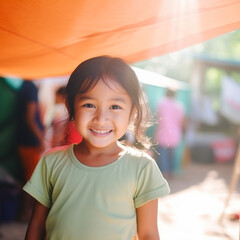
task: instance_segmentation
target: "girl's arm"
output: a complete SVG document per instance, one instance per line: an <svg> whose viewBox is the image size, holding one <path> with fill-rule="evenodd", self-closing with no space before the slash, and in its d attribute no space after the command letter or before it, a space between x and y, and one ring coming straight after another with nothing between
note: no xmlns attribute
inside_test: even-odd
<svg viewBox="0 0 240 240"><path fill-rule="evenodd" d="M45 223L49 210L50 209L46 207L35 200L34 206L32 214L28 227L27 232L25 238L25 240L44 240L45 238L46 229L45 228Z"/></svg>
<svg viewBox="0 0 240 240"><path fill-rule="evenodd" d="M159 236L157 223L158 205L158 199L155 199L151 201L138 208L137 209L137 229L138 239L141 240L159 240Z"/></svg>

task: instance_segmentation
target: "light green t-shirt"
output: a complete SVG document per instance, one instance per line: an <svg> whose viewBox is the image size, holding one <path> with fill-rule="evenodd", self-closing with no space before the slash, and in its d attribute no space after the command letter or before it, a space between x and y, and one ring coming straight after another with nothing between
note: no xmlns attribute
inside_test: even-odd
<svg viewBox="0 0 240 240"><path fill-rule="evenodd" d="M115 161L105 166L99 167L89 167L78 161L73 152L73 144L68 148L55 151L44 156L39 162L31 178L24 187L24 190L34 197L39 202L50 209L46 223L47 239L54 240L114 240L132 240L136 233L136 209L149 201L168 194L169 192L169 187L153 159L145 153L128 148L126 148L124 154Z"/></svg>

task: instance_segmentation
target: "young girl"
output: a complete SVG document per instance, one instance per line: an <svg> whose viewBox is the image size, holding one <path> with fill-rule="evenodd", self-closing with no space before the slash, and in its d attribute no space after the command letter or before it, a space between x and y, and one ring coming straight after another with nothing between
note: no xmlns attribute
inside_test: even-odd
<svg viewBox="0 0 240 240"><path fill-rule="evenodd" d="M24 190L35 198L35 205L26 235L27 240L43 239L58 240L117 240L149 239L159 240L157 221L158 198L169 193L169 188L154 160L144 152L125 146L118 141L125 133L130 125L134 126L136 139L141 141L144 128L141 123L144 123L143 100L138 80L134 72L122 59L105 56L100 56L86 61L80 64L71 75L66 89L67 95L67 100L66 104L69 112L69 118L75 122L76 127L83 138L82 142L47 154L41 159L29 182L24 186Z"/></svg>

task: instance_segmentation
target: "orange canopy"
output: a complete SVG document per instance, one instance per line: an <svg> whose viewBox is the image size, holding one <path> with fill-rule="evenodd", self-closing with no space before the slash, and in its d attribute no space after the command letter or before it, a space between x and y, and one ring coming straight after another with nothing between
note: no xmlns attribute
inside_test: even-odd
<svg viewBox="0 0 240 240"><path fill-rule="evenodd" d="M65 75L69 74L82 61L91 57L104 54L122 57L130 63L161 55L184 48L237 29L240 27L240 0L234 0L60 0L56 1L42 0L9 0L0 2L0 75L14 75L24 78L38 78Z"/></svg>

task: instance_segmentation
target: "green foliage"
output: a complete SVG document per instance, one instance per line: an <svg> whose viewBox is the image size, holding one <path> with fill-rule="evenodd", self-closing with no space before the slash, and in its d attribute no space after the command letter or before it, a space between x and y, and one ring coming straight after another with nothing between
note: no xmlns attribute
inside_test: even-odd
<svg viewBox="0 0 240 240"><path fill-rule="evenodd" d="M208 41L202 44L203 48L202 49L202 53L215 58L222 59L240 60L240 29L236 31L232 32Z"/></svg>
<svg viewBox="0 0 240 240"><path fill-rule="evenodd" d="M225 71L220 70L216 68L209 68L206 72L206 73L205 77L206 81L204 81L204 86L203 86L205 94L206 93L219 93L221 89L221 81L222 77L226 74Z"/></svg>
<svg viewBox="0 0 240 240"><path fill-rule="evenodd" d="M232 71L234 72L231 72L230 76L232 76L230 77L239 83L240 83L240 74L236 72Z"/></svg>
<svg viewBox="0 0 240 240"><path fill-rule="evenodd" d="M182 81L187 82L191 79L191 72L193 60L192 56L197 55L203 55L215 59L221 60L236 61L240 61L240 30L237 30L197 45L182 50L177 52L153 58L145 61L139 62L134 64L134 66L149 70L171 78ZM220 70L214 69L216 70L210 70L207 74L207 81L210 81L209 85L218 84L222 76L223 72ZM234 80L235 79L240 82L240 78L239 73L230 73Z"/></svg>

